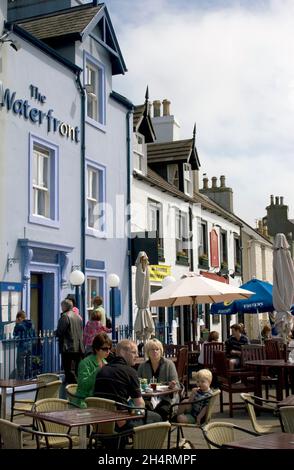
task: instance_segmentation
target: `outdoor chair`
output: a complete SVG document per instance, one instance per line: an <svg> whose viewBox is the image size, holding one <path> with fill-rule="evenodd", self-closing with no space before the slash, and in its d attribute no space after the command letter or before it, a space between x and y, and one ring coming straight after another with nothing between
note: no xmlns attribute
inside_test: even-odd
<svg viewBox="0 0 294 470"><path fill-rule="evenodd" d="M215 372L214 357L214 351L224 351L224 343L222 342L206 342L208 343L203 343L202 347L204 352L203 355L203 368L205 368L210 369L213 374Z"/></svg>
<svg viewBox="0 0 294 470"><path fill-rule="evenodd" d="M110 447L113 449L118 449L125 445L128 440L133 436L133 428L129 428L125 430L121 431L116 428L116 422L108 422L104 423L101 423L95 426L89 438L89 448L102 448L106 449ZM85 399L87 407L104 409L114 411L118 409L126 409L133 412L140 411L144 411L144 416L142 415L143 420L146 425L147 414L147 410L137 407L131 407L129 406L110 399L97 397L90 397Z"/></svg>
<svg viewBox="0 0 294 470"><path fill-rule="evenodd" d="M250 365L246 365L246 361L257 360L262 360L266 359L266 353L264 345L257 345L247 344L241 346L241 367L250 370ZM268 400L269 396L269 387L273 385L276 387L276 394L277 392L277 388L278 382L276 377L270 377L268 368L263 368L262 371L261 381L261 385L265 385L266 397ZM253 376L251 380L249 376L248 380L254 381L255 379Z"/></svg>
<svg viewBox="0 0 294 470"><path fill-rule="evenodd" d="M37 382L38 387L36 391L35 398L30 400L26 399L22 400L23 399L15 400L15 394L12 395L11 404L11 421L13 421L14 417L23 414L27 411L31 411L33 406L36 401L49 398L58 398L60 389L62 382L61 380L57 380L52 382L45 383L41 380L39 383Z"/></svg>
<svg viewBox="0 0 294 470"><path fill-rule="evenodd" d="M53 435L60 434L65 435L70 435L73 445L78 445L79 441L79 437L75 434L71 434L71 429L67 426L47 421L43 421L36 419L37 430L44 432L53 433ZM69 409L69 401L57 398L49 398L47 399L38 400L33 406L33 411L38 413L56 411L63 411ZM48 437L47 442L50 448L62 448L67 446L68 440L63 437L57 436L51 436L53 437ZM40 445L42 446L46 445L45 439L40 439Z"/></svg>
<svg viewBox="0 0 294 470"><path fill-rule="evenodd" d="M265 340L265 343L266 359L280 360L284 360L287 361L287 348L285 344L283 342L282 338L271 338L273 339L269 339ZM285 386L287 397L289 394L289 392L288 373L286 368L283 372L283 387ZM273 370L274 372L274 368L270 368Z"/></svg>
<svg viewBox="0 0 294 470"><path fill-rule="evenodd" d="M279 416L282 429L283 432L288 433L294 433L294 406L284 406L279 408Z"/></svg>
<svg viewBox="0 0 294 470"><path fill-rule="evenodd" d="M262 424L258 423L255 411L255 398L249 394L245 393L241 393L240 395L242 399L245 403L248 414L254 431L261 435L264 434L276 432L280 430L281 426L279 420L278 422L278 419L276 424L266 424L260 425Z"/></svg>
<svg viewBox="0 0 294 470"><path fill-rule="evenodd" d="M185 396L187 395L188 379L188 351L187 347L183 347L178 350L176 368L178 376L178 379L181 384L183 384L185 391Z"/></svg>
<svg viewBox="0 0 294 470"><path fill-rule="evenodd" d="M226 444L235 440L236 440L236 431L245 434L253 435L254 436L258 436L259 434L246 429L227 422L212 422L201 427L203 434L205 440L207 444L209 449L215 449L226 448Z"/></svg>
<svg viewBox="0 0 294 470"><path fill-rule="evenodd" d="M168 448L170 448L171 438L171 433L175 430L177 430L176 445L177 449L179 446L180 438L185 438L183 428L198 428L201 426L196 423L192 424L188 423L180 423L176 422L176 414L180 409L181 403L175 404L171 406L170 411L170 415L169 420L171 424L171 428L169 432L168 439ZM219 389L215 389L210 397L204 397L189 403L192 404L204 400L208 400L208 403L206 413L203 419L202 426L210 422L212 415L216 402L218 396L221 393Z"/></svg>
<svg viewBox="0 0 294 470"><path fill-rule="evenodd" d="M233 409L238 409L243 402L233 402L233 393L251 392L255 392L255 384L247 381L247 377L254 377L254 372L242 369L235 369L233 370L229 369L228 361L226 355L224 351L214 351L214 356L215 368L218 384L221 391L220 396L220 412L223 412L224 405L229 405L229 413L230 417L233 417ZM223 392L228 392L229 402L224 403L223 398Z"/></svg>
<svg viewBox="0 0 294 470"><path fill-rule="evenodd" d="M72 438L67 434L61 434L41 432L33 429L28 428L4 419L0 419L0 449L24 449L23 434L28 433L35 437L36 441L37 449L41 448L40 447L40 440L44 440L47 449L51 449L48 440L48 439L52 437L67 440L69 449L73 448L72 447Z"/></svg>
<svg viewBox="0 0 294 470"><path fill-rule="evenodd" d="M197 371L199 368L198 359L199 355L199 351L188 351L188 363L187 380L188 384L187 382L188 389L190 386L190 381L192 378L192 373L193 371Z"/></svg>
<svg viewBox="0 0 294 470"><path fill-rule="evenodd" d="M170 423L166 422L158 422L135 427L134 426L133 433L133 442L132 449L163 449L166 438L169 432L171 427Z"/></svg>
<svg viewBox="0 0 294 470"><path fill-rule="evenodd" d="M177 357L179 349L185 347L183 346L172 344L163 344L164 353L164 357L169 358L173 357Z"/></svg>

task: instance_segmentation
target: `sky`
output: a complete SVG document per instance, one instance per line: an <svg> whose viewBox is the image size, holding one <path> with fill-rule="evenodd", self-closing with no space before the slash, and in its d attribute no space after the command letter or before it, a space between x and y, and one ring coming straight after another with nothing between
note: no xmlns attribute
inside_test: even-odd
<svg viewBox="0 0 294 470"><path fill-rule="evenodd" d="M289 206L289 218L294 218L294 206L292 186L294 179L294 165L292 161L294 150L294 0L105 0L128 71L125 76L114 77L113 89L125 96L135 104L143 103L146 88L148 84L150 101L167 99L171 101L171 112L181 125L181 138L191 138L195 121L197 128L197 148L201 164L200 182L204 173L211 180L211 176L226 175L226 185L234 190L234 212L245 221L255 227L256 221L266 215L265 207L269 204L271 194L284 197L284 203Z"/></svg>

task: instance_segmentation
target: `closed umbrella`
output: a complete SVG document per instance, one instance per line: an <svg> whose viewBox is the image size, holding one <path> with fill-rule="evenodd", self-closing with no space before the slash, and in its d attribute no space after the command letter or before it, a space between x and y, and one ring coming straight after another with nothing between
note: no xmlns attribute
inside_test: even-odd
<svg viewBox="0 0 294 470"><path fill-rule="evenodd" d="M290 311L291 307L294 302L294 270L293 261L289 249L289 245L285 236L283 233L278 233L275 237L274 243L273 262L273 303L276 313L275 325L279 334L283 339L285 343L291 330L292 322L292 317Z"/></svg>
<svg viewBox="0 0 294 470"><path fill-rule="evenodd" d="M140 251L135 262L136 266L135 289L136 302L138 309L137 314L134 326L136 338L144 342L148 340L155 332L154 322L151 313L149 309L150 293L150 285L149 272L148 259L147 255L144 251Z"/></svg>

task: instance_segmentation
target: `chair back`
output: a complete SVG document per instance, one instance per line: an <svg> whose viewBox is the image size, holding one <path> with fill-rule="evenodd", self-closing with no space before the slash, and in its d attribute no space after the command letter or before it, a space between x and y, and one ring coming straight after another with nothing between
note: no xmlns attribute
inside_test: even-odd
<svg viewBox="0 0 294 470"><path fill-rule="evenodd" d="M91 407L109 410L114 411L117 409L116 404L117 403L113 400L103 398L93 397L89 397L85 399L85 400L87 407ZM96 433L107 434L113 434L115 431L115 422L110 422L108 423L104 423L98 424L95 430Z"/></svg>
<svg viewBox="0 0 294 470"><path fill-rule="evenodd" d="M262 345L251 344L241 345L241 366L244 367L249 367L251 366L246 366L245 363L246 361L255 360L262 360L266 359L265 349L266 348Z"/></svg>
<svg viewBox="0 0 294 470"><path fill-rule="evenodd" d="M215 350L213 355L214 361L214 366L216 374L218 377L227 378L228 374L228 367L226 355L224 351L220 350Z"/></svg>
<svg viewBox="0 0 294 470"><path fill-rule="evenodd" d="M57 398L59 397L59 393L62 382L61 380L57 380L55 381L46 383L38 388L36 397L36 401L39 401L44 399L53 398Z"/></svg>
<svg viewBox="0 0 294 470"><path fill-rule="evenodd" d="M245 403L246 408L251 422L253 428L256 432L261 433L261 430L259 425L258 424L256 415L255 410L255 404L254 400L249 393L240 393L241 398Z"/></svg>
<svg viewBox="0 0 294 470"><path fill-rule="evenodd" d="M20 425L4 419L0 419L0 444L2 441L1 449L23 449L23 441L22 434L20 430Z"/></svg>
<svg viewBox="0 0 294 470"><path fill-rule="evenodd" d="M43 412L58 411L63 411L69 409L69 404L67 400L56 398L46 398L48 399L37 400L33 407L33 410L39 413ZM43 431L53 433L62 433L64 434L68 432L68 427L66 426L46 421L47 422L38 423L38 429L41 429ZM50 438L49 441L54 441L54 438Z"/></svg>
<svg viewBox="0 0 294 470"><path fill-rule="evenodd" d="M178 352L176 366L179 382L186 384L187 380L188 360L188 351L187 347L182 347Z"/></svg>
<svg viewBox="0 0 294 470"><path fill-rule="evenodd" d="M209 449L216 449L220 448L224 444L234 441L234 424L223 422L212 422L207 424L201 428L205 439Z"/></svg>
<svg viewBox="0 0 294 470"><path fill-rule="evenodd" d="M189 342L185 342L185 346L188 347L188 351L190 352L194 352L198 351L199 353L199 345L197 341L187 341Z"/></svg>
<svg viewBox="0 0 294 470"><path fill-rule="evenodd" d="M266 341L265 339L265 344L266 358L275 360L276 359L282 359L286 360L286 346L283 342L282 339L267 339Z"/></svg>
<svg viewBox="0 0 294 470"><path fill-rule="evenodd" d="M205 420L203 424L205 425L209 423L211 419L215 406L217 398L220 394L221 393L220 389L215 389L217 390L214 390L209 400L207 407L206 415L205 416Z"/></svg>
<svg viewBox="0 0 294 470"><path fill-rule="evenodd" d="M167 422L157 422L140 426L134 427L133 444L133 449L162 449L165 441L167 437L169 431L171 427L171 424Z"/></svg>
<svg viewBox="0 0 294 470"><path fill-rule="evenodd" d="M77 384L67 384L65 388L66 392L66 396L69 401L73 398L76 398Z"/></svg>
<svg viewBox="0 0 294 470"><path fill-rule="evenodd" d="M164 353L164 357L168 358L172 357L176 357L178 356L178 352L180 348L184 347L185 346L181 346L172 344L165 344L163 345Z"/></svg>
<svg viewBox="0 0 294 470"><path fill-rule="evenodd" d="M43 373L45 374L41 374L37 375L37 382L41 382L46 384L52 382L59 380L60 380L60 376L58 374L52 373Z"/></svg>
<svg viewBox="0 0 294 470"><path fill-rule="evenodd" d="M294 406L284 406L279 408L279 416L283 432L290 433L294 433Z"/></svg>
<svg viewBox="0 0 294 470"><path fill-rule="evenodd" d="M224 351L224 343L220 342L207 342L202 345L204 353L203 354L203 366L204 368L213 369L214 367L214 352L217 351Z"/></svg>

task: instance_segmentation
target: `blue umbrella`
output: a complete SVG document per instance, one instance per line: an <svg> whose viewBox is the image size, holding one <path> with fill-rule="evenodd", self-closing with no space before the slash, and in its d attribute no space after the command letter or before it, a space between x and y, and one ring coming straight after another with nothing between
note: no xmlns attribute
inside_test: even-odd
<svg viewBox="0 0 294 470"><path fill-rule="evenodd" d="M239 287L256 292L248 299L236 300L231 302L219 303L215 303L211 305L211 314L223 314L232 315L238 313L252 313L269 312L274 310L272 297L272 293L273 285L265 281L259 280L254 278L241 286Z"/></svg>

